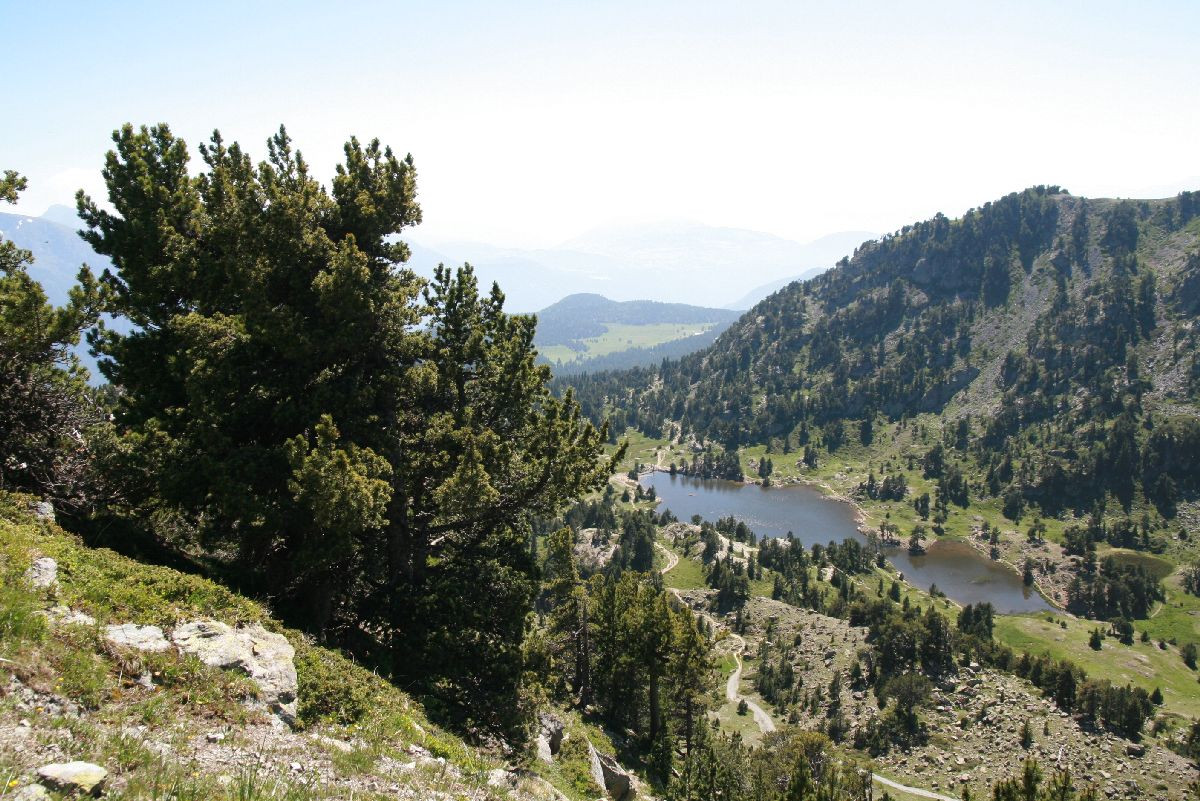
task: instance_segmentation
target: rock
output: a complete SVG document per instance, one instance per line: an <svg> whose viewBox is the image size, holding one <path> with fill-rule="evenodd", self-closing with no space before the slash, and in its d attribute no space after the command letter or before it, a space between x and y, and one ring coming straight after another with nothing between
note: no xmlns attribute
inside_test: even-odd
<svg viewBox="0 0 1200 801"><path fill-rule="evenodd" d="M517 782L517 776L502 768L497 768L489 771L487 779L487 785L494 788L501 789L515 789Z"/></svg>
<svg viewBox="0 0 1200 801"><path fill-rule="evenodd" d="M195 621L179 627L172 633L172 641L185 653L193 654L206 664L224 669L237 670L249 676L259 687L266 702L290 725L296 724L296 708L297 678L294 662L294 649L284 636L267 631L260 623L237 629L216 621Z"/></svg>
<svg viewBox="0 0 1200 801"><path fill-rule="evenodd" d="M167 650L171 647L162 630L155 626L142 626L131 623L116 625L110 625L105 628L105 638L110 642L116 645L143 651L158 652Z"/></svg>
<svg viewBox="0 0 1200 801"><path fill-rule="evenodd" d="M539 716L539 732L536 739L537 753L538 758L548 763L553 761L553 756L559 753L564 733L564 723L554 715L542 712Z"/></svg>
<svg viewBox="0 0 1200 801"><path fill-rule="evenodd" d="M43 785L35 784L20 787L11 797L11 801L48 801L51 797Z"/></svg>
<svg viewBox="0 0 1200 801"><path fill-rule="evenodd" d="M1144 744L1138 743L1129 743L1126 747L1126 753L1128 756L1140 758L1145 756L1146 748Z"/></svg>
<svg viewBox="0 0 1200 801"><path fill-rule="evenodd" d="M635 797L630 775L621 768L613 758L600 754L589 742L589 753L591 764L591 775L596 784L603 787L613 801L629 801Z"/></svg>
<svg viewBox="0 0 1200 801"><path fill-rule="evenodd" d="M219 744L225 740L226 736L225 732L209 732L206 736L206 742L213 744Z"/></svg>
<svg viewBox="0 0 1200 801"><path fill-rule="evenodd" d="M312 739L327 746L335 749L343 753L351 753L355 750L355 746L351 743L346 741L320 734L313 734Z"/></svg>
<svg viewBox="0 0 1200 801"><path fill-rule="evenodd" d="M57 584L57 564L55 560L49 557L41 557L34 560L30 568L26 571L25 576L34 589L51 589Z"/></svg>
<svg viewBox="0 0 1200 801"><path fill-rule="evenodd" d="M77 625L92 626L96 625L96 619L93 617L81 611L71 609L63 605L56 605L46 613L51 622L56 625Z"/></svg>
<svg viewBox="0 0 1200 801"><path fill-rule="evenodd" d="M105 769L95 764L79 761L65 763L54 763L40 767L37 771L40 782L61 792L98 795L108 775Z"/></svg>
<svg viewBox="0 0 1200 801"><path fill-rule="evenodd" d="M44 522L55 523L56 519L55 511L52 503L43 500L32 505L32 511L35 517Z"/></svg>

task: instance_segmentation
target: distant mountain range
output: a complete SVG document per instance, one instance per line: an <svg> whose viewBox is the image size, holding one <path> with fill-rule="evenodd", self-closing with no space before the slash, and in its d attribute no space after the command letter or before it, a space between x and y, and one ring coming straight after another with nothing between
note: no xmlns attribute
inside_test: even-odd
<svg viewBox="0 0 1200 801"><path fill-rule="evenodd" d="M52 302L60 305L66 301L68 292L82 264L86 263L97 273L112 265L106 257L98 255L75 233L82 225L72 210L64 206L53 206L41 218L0 212L0 239L10 239L19 247L32 251L36 259L28 272L40 282Z"/></svg>
<svg viewBox="0 0 1200 801"><path fill-rule="evenodd" d="M498 282L506 294L509 311L530 312L546 307L571 294L590 293L619 301L642 299L678 302L708 307L745 309L770 292L761 293L760 285L782 286L798 277L823 271L876 235L866 232L839 232L805 244L754 231L690 223L659 223L599 228L568 240L555 248L533 250L505 249L474 242L413 243L410 264L419 274L430 275L436 263L457 264L470 261L483 283Z"/></svg>
<svg viewBox="0 0 1200 801"><path fill-rule="evenodd" d="M96 253L78 236L77 230L83 226L72 208L64 206L53 206L39 218L0 212L0 240L11 239L16 245L33 253L34 259L28 273L40 283L52 304L61 305L66 303L70 289L74 284L81 265L87 264L96 275L111 267L109 259ZM95 360L88 354L86 343L81 342L75 351L90 372L94 383L101 379ZM119 330L129 330L126 322L107 319L106 324Z"/></svg>
<svg viewBox="0 0 1200 801"><path fill-rule="evenodd" d="M404 236L413 251L409 264L418 274L430 276L437 264L473 263L484 288L497 281L507 296L507 311L521 313L539 312L539 346L567 346L579 353L569 370L629 367L678 357L708 345L743 310L790 282L819 274L874 235L864 232L842 232L803 244L760 232L690 223L661 223L597 228L548 250L503 249L477 242L445 242L431 248ZM39 217L0 213L0 235L35 253L30 274L41 282L51 302L64 303L81 264L87 263L97 274L112 265L107 258L96 254L76 233L82 225L73 208L54 205ZM583 341L603 336L608 324L648 327L619 342L605 341L597 351ZM95 377L99 372L83 344L76 350ZM665 324L698 325L690 331L667 329Z"/></svg>
<svg viewBox="0 0 1200 801"><path fill-rule="evenodd" d="M556 374L563 374L657 364L664 358L676 358L706 347L741 315L738 311L642 300L617 302L596 294L582 293L569 296L538 312L538 326L534 341L544 360L554 365Z"/></svg>
<svg viewBox="0 0 1200 801"><path fill-rule="evenodd" d="M759 302L783 288L796 281L805 281L822 274L829 268L811 268L798 275L769 282L753 289L736 302L730 304L727 308L739 310L748 310Z"/></svg>

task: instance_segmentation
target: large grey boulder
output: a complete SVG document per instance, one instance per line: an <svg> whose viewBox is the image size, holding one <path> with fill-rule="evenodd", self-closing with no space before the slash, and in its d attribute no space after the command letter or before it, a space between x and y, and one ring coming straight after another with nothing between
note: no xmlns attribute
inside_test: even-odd
<svg viewBox="0 0 1200 801"><path fill-rule="evenodd" d="M541 713L539 717L539 732L536 739L537 756L545 762L550 763L560 750L564 734L564 723L555 715L548 713Z"/></svg>
<svg viewBox="0 0 1200 801"><path fill-rule="evenodd" d="M558 749L563 747L563 733L565 725L557 716L547 712L543 712L538 717L538 738L535 743L538 747L538 759L550 764L554 759L554 755L558 754Z"/></svg>
<svg viewBox="0 0 1200 801"><path fill-rule="evenodd" d="M108 625L105 630L105 638L110 642L116 645L144 651L157 652L168 650L171 646L161 629L155 626L141 626L131 623L116 625Z"/></svg>
<svg viewBox="0 0 1200 801"><path fill-rule="evenodd" d="M52 589L57 583L57 564L55 560L49 557L41 557L34 560L30 568L26 571L25 576L34 589Z"/></svg>
<svg viewBox="0 0 1200 801"><path fill-rule="evenodd" d="M589 753L591 764L591 774L594 781L603 788L613 801L631 801L636 795L631 776L611 757L601 754L589 743Z"/></svg>
<svg viewBox="0 0 1200 801"><path fill-rule="evenodd" d="M172 641L185 653L192 654L206 664L224 669L237 670L249 676L260 688L264 700L290 725L296 722L297 677L294 662L294 649L284 636L268 631L258 623L238 629L216 621L195 621L181 626L172 633Z"/></svg>
<svg viewBox="0 0 1200 801"><path fill-rule="evenodd" d="M53 505L48 501L40 501L32 505L32 510L35 516L42 521L52 523L56 523L56 517Z"/></svg>
<svg viewBox="0 0 1200 801"><path fill-rule="evenodd" d="M41 783L61 792L85 795L99 795L108 774L104 768L94 764L80 761L66 763L53 763L38 768L37 773Z"/></svg>

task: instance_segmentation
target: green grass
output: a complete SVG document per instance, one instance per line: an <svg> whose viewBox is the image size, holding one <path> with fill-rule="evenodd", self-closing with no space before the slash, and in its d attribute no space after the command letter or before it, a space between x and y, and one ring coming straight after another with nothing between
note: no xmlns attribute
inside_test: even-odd
<svg viewBox="0 0 1200 801"><path fill-rule="evenodd" d="M1194 642L1200 644L1200 599L1184 591L1178 573L1165 578L1166 601L1151 611L1151 616L1148 620L1134 621L1134 626L1139 632L1144 631L1155 640L1173 641L1181 645L1186 642ZM1200 694L1200 686L1196 691Z"/></svg>
<svg viewBox="0 0 1200 801"><path fill-rule="evenodd" d="M1097 558L1101 560L1107 557L1112 557L1119 564L1123 565L1140 566L1157 579L1164 580L1174 571L1175 567L1170 561L1148 553L1118 548L1110 548L1097 553Z"/></svg>
<svg viewBox="0 0 1200 801"><path fill-rule="evenodd" d="M634 468L635 464L654 465L657 459L657 454L660 448L666 449L667 445L663 440L652 439L633 430L629 430L619 438L628 445L624 458L620 465L620 470L624 472ZM663 465L669 464L669 459L664 458Z"/></svg>
<svg viewBox="0 0 1200 801"><path fill-rule="evenodd" d="M708 331L715 323L660 323L639 325L611 323L602 323L607 329L605 333L597 337L580 340L583 350L577 350L566 345L539 345L538 352L552 363L567 364L636 348L648 348Z"/></svg>
<svg viewBox="0 0 1200 801"><path fill-rule="evenodd" d="M681 590L701 589L706 587L703 565L698 561L691 559L677 553L680 557L677 565L670 571L663 576L665 587Z"/></svg>
<svg viewBox="0 0 1200 801"><path fill-rule="evenodd" d="M1151 691L1159 686L1164 694L1166 710L1191 717L1200 716L1200 687L1197 683L1197 673L1184 665L1176 648L1160 649L1156 642L1142 643L1136 639L1132 646L1121 645L1115 638L1105 637L1100 651L1093 651L1088 644L1090 630L1098 626L1106 628L1105 624L1059 615L1040 614L1024 616L1001 616L996 618L995 635L997 640L1019 651L1027 651L1034 654L1048 653L1052 658L1068 660L1083 668L1091 678L1106 679L1121 685L1131 683ZM1067 623L1065 629L1057 622L1049 622L1048 617Z"/></svg>

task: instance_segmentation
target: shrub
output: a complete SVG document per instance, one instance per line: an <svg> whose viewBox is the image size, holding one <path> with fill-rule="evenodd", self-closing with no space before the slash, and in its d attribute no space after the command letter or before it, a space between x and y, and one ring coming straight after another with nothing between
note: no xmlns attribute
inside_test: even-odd
<svg viewBox="0 0 1200 801"><path fill-rule="evenodd" d="M321 722L351 724L359 721L371 710L376 694L371 675L338 654L297 643L296 664L298 683L298 714L301 722L306 725Z"/></svg>

